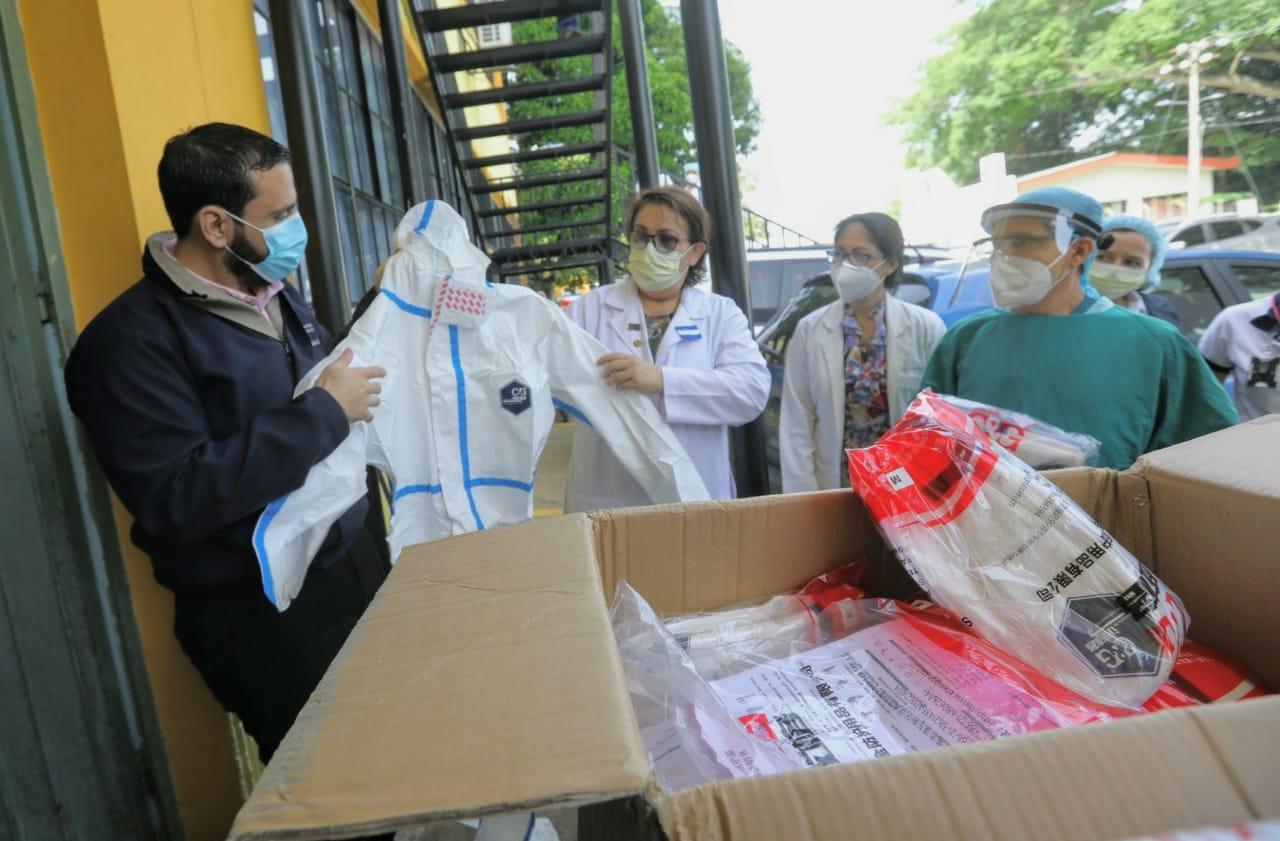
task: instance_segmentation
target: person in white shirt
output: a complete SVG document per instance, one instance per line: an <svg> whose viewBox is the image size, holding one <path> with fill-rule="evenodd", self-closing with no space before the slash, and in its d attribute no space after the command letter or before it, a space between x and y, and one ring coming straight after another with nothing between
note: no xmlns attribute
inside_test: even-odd
<svg viewBox="0 0 1280 841"><path fill-rule="evenodd" d="M566 312L569 318L613 351L598 360L601 373L613 387L649 395L691 458L713 499L729 499L737 495L729 459L729 427L746 424L759 416L767 403L771 378L742 310L731 299L694 288L705 273L710 222L704 209L691 194L672 186L641 191L632 201L626 225L631 246L627 276L577 299ZM575 430L566 494L567 513L649 504L651 499L620 464L595 431L580 423Z"/></svg>
<svg viewBox="0 0 1280 841"><path fill-rule="evenodd" d="M920 388L925 365L946 329L939 315L886 294L885 283L901 279L904 241L898 222L884 213L861 213L846 218L837 225L830 258L832 279L840 299L802 319L787 347L779 432L781 472L784 493L823 490L849 486L844 450L870 446L901 417Z"/></svg>
<svg viewBox="0 0 1280 841"><path fill-rule="evenodd" d="M1221 381L1234 374L1235 402L1242 422L1270 413L1280 413L1280 291L1272 296L1230 307L1219 313L1210 324L1199 343L1199 351Z"/></svg>

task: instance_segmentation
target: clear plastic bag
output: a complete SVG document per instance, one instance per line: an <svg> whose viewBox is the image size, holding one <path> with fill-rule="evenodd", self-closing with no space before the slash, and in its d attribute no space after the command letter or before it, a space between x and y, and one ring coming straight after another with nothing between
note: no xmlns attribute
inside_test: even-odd
<svg viewBox="0 0 1280 841"><path fill-rule="evenodd" d="M613 624L643 738L661 787L672 791L718 779L761 775L894 755L953 744L987 740L1133 714L1128 710L1100 708L984 641L944 608L867 598L849 582L859 580L862 568L855 564L816 580L798 594L776 597L762 604L663 620L624 582L619 585L612 609Z"/></svg>
<svg viewBox="0 0 1280 841"><path fill-rule="evenodd" d="M903 418L876 445L847 453L852 484L905 568L935 601L953 611L987 640L1067 687L1104 706L1139 708L1169 677L1190 621L1179 599L1059 489L1024 463L992 443L975 419L928 390L917 397Z"/></svg>
<svg viewBox="0 0 1280 841"><path fill-rule="evenodd" d="M1069 432L1025 414L949 395L937 395L938 398L956 407L974 419L990 440L1014 454L1031 467L1038 470L1084 466L1093 462L1100 450L1101 443L1091 436L1081 433Z"/></svg>

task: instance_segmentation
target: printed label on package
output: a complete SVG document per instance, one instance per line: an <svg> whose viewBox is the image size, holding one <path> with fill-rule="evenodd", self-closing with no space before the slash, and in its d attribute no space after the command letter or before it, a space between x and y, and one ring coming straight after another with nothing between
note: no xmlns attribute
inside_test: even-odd
<svg viewBox="0 0 1280 841"><path fill-rule="evenodd" d="M817 766L890 756L959 743L988 740L1060 726L1055 715L1038 700L938 646L904 619L895 619L788 658L761 665L710 684L721 701L755 738L775 743L807 766ZM736 745L718 743L705 726L703 735L721 763L739 777L729 753Z"/></svg>

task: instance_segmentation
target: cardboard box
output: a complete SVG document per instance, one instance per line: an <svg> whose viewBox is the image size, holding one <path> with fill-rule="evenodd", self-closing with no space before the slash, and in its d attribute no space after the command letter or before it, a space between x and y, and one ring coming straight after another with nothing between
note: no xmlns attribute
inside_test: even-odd
<svg viewBox="0 0 1280 841"><path fill-rule="evenodd" d="M656 813L670 839L782 839L1116 838L1280 816L1280 697L1147 715L1115 722L764 778L719 783L673 794L655 791L612 636L605 594L625 578L663 614L708 609L796 588L823 571L859 558L872 560L877 594L898 594L906 583L853 493L827 493L569 516L437 542L407 550L279 750L232 829L234 839L346 837L455 817L603 802L642 794L650 807L631 809L637 821ZM1192 618L1191 637L1249 663L1268 684L1280 687L1280 530L1280 417L1273 416L1146 457L1128 473L1082 469L1051 476L1180 595ZM630 828L635 836L660 834L651 825Z"/></svg>

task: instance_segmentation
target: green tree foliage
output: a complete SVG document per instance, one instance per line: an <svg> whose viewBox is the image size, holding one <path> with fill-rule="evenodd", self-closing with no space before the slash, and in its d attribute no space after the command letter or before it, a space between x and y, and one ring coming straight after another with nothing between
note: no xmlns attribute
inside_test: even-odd
<svg viewBox="0 0 1280 841"><path fill-rule="evenodd" d="M940 166L961 184L976 180L978 158L995 151L1005 152L1011 170L1019 175L1095 154L1118 150L1186 154L1187 74L1172 51L1177 45L1204 38L1224 41L1209 48L1215 57L1202 67L1204 155L1243 155L1265 203L1280 202L1280 3L1267 0L977 0L974 13L945 36L946 51L925 63L917 92L900 104L891 120L905 127L909 163L917 167ZM1229 172L1224 190L1241 191L1249 187L1243 172Z"/></svg>
<svg viewBox="0 0 1280 841"><path fill-rule="evenodd" d="M641 0L646 32L647 62L660 170L679 180L686 164L697 162L683 33L678 18L662 8L657 0ZM612 142L617 152L613 161L610 214L614 236L620 234L629 197L634 193L634 141L619 25L616 14L613 23ZM751 84L749 63L738 48L725 42L736 150L742 156L751 153L762 124ZM511 103L507 118L519 120L585 111L598 107L592 92ZM526 64L507 76L510 85L590 75L594 72L590 56ZM585 198L600 192L599 182L565 184L519 191L518 204L527 205L571 198ZM569 145L593 142L596 128L586 126L520 135L521 148L532 148L553 142ZM590 169L595 159L583 157L524 163L520 169L523 176ZM558 36L554 20L547 19L517 23L512 30L516 44L552 40ZM522 242L529 244L576 238L588 231L569 230L525 235ZM523 228L558 221L557 216L531 213L520 216ZM574 217L588 216L580 207Z"/></svg>

